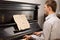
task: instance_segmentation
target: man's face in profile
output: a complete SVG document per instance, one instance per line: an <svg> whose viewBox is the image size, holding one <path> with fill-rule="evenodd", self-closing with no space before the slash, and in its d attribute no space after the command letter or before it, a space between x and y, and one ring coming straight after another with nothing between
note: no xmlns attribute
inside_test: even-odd
<svg viewBox="0 0 60 40"><path fill-rule="evenodd" d="M49 9L47 5L45 3L44 9L45 13L43 14L48 15Z"/></svg>

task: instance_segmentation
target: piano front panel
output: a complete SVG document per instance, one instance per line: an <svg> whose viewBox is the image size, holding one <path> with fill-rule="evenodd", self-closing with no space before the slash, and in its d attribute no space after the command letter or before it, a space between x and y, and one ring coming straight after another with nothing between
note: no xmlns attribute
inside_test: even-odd
<svg viewBox="0 0 60 40"><path fill-rule="evenodd" d="M32 3L23 3L23 2L9 2L9 1L3 1L3 2L0 2L0 34L1 36L0 37L9 37L9 36L12 36L13 38L15 38L20 36L22 36L26 34L29 34L32 33L32 32L40 30L40 28L37 22L38 21L38 4L32 4ZM14 22L13 15L18 15L18 14L21 15L21 14L25 14L29 22L31 27L31 29L28 30L25 30L26 31L18 32L18 33L14 33L14 31L16 31L16 28L17 26L16 26L16 23ZM16 37L13 37L14 36L16 35ZM1 35L2 33L3 35ZM37 29L36 29L37 28ZM34 30L33 30L34 29ZM19 31L19 30L18 30ZM33 30L33 31L32 30Z"/></svg>

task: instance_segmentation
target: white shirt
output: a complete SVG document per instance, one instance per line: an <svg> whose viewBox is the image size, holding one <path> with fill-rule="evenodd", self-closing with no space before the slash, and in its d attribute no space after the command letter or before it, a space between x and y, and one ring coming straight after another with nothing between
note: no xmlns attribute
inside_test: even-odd
<svg viewBox="0 0 60 40"><path fill-rule="evenodd" d="M46 21L44 22L51 22L49 23L54 24L54 20L55 21L58 19L55 13L48 15L45 19Z"/></svg>
<svg viewBox="0 0 60 40"><path fill-rule="evenodd" d="M58 32L60 27L60 18L59 20L55 13L54 13L50 15L49 14L46 18L46 21L44 22L43 31L44 39L47 40L52 40L60 38L60 32Z"/></svg>

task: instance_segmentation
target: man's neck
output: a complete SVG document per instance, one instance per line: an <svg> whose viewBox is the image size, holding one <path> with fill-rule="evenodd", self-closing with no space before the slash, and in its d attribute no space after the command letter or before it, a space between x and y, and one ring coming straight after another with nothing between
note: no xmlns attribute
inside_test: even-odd
<svg viewBox="0 0 60 40"><path fill-rule="evenodd" d="M48 15L53 14L56 12L50 11Z"/></svg>

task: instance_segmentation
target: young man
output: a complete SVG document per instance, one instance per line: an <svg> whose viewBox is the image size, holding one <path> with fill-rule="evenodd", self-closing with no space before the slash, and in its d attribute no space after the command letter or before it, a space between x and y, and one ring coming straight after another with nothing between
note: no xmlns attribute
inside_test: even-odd
<svg viewBox="0 0 60 40"><path fill-rule="evenodd" d="M36 35L26 35L24 36L28 39L33 38L36 40L55 40L60 38L60 34L59 30L60 26L60 21L58 17L57 19L56 12L55 14L57 6L56 1L52 0L47 0L49 1L46 1L44 9L45 9L45 14L48 15L45 20L43 28L43 31L39 32L35 32L34 34Z"/></svg>

